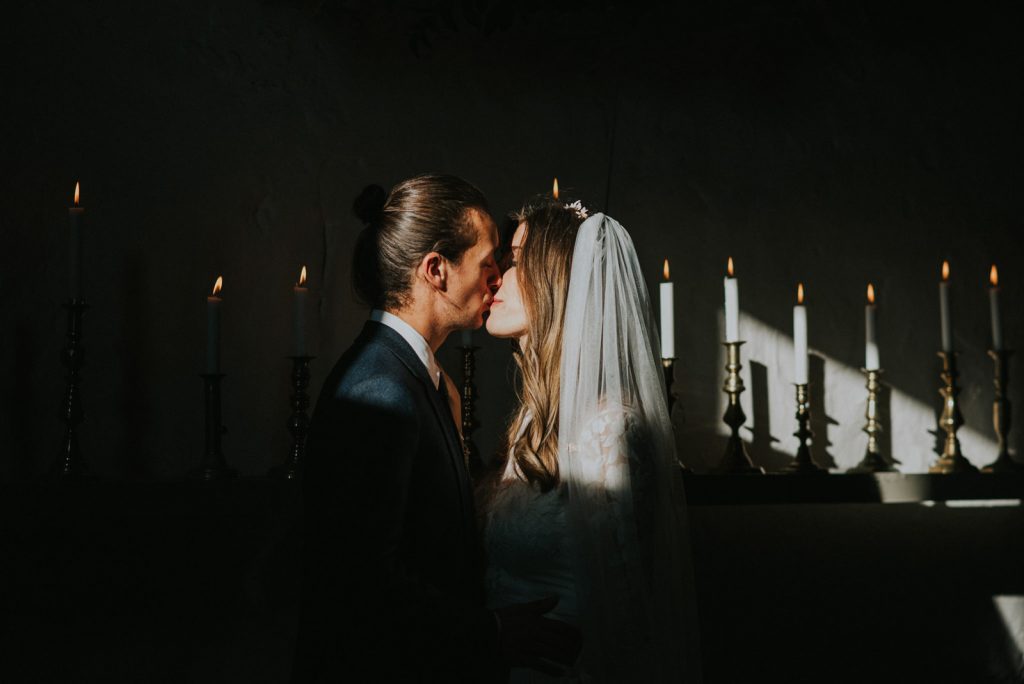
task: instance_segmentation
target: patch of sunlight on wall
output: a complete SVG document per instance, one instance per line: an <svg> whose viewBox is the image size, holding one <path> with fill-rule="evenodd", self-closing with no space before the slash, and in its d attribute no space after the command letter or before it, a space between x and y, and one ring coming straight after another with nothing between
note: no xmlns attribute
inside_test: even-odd
<svg viewBox="0 0 1024 684"><path fill-rule="evenodd" d="M765 427L756 425L752 401L756 391L764 393L764 388L754 388L752 384L752 361L762 364L767 368L768 428L776 451L794 455L799 441L792 435L796 431L793 350L792 337L742 312L739 337L746 341L741 350L742 365L741 376L746 389L741 396L741 405L748 418L740 434L749 443L754 432ZM824 388L811 384L812 407L817 405L813 395L823 393L826 417L830 418L827 435L815 434L814 440L829 440L827 449L840 471L855 466L864 457L867 441L865 432L866 379L859 369L848 366L812 348L811 353L824 361ZM887 434L882 436L883 454L898 460L897 468L904 473L925 473L936 458L935 447L936 413L941 406L937 372L935 402L924 403L889 385L883 372L882 381L889 388L889 417L882 425ZM958 432L964 456L979 468L995 459L998 445L993 437L963 425ZM719 391L719 416L725 412L728 396ZM725 353L724 346L719 353L719 365L724 380ZM715 427L721 435L729 435L729 428L720 421ZM719 309L720 338L724 340L724 313Z"/></svg>
<svg viewBox="0 0 1024 684"><path fill-rule="evenodd" d="M1009 639L1016 648L1016 653L1012 654L1016 665L1018 669L1024 669L1024 596L1008 595L997 595L992 598L994 605L1002 620Z"/></svg>

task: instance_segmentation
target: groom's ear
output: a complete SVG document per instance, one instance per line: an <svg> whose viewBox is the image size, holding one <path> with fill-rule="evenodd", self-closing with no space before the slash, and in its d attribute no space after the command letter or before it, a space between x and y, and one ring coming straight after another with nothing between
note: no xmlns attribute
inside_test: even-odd
<svg viewBox="0 0 1024 684"><path fill-rule="evenodd" d="M437 252L430 252L424 256L419 265L417 271L418 275L425 280L433 288L439 290L445 290L447 286L448 272L448 262Z"/></svg>

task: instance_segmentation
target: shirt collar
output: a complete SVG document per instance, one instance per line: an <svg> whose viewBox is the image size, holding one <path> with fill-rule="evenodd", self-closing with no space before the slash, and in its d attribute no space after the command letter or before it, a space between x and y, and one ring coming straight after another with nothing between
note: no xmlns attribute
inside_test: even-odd
<svg viewBox="0 0 1024 684"><path fill-rule="evenodd" d="M373 309L370 314L369 319L387 326L399 334L410 346L423 363L436 390L441 380L441 369L429 345L423 336L410 325L398 316L379 309Z"/></svg>

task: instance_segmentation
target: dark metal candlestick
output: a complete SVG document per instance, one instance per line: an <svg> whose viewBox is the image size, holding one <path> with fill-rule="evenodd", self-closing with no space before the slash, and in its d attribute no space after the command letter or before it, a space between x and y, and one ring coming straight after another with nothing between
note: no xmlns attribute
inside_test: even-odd
<svg viewBox="0 0 1024 684"><path fill-rule="evenodd" d="M663 365L666 393L667 404L669 416L671 417L672 411L677 398L673 390L674 378L674 358L662 358L661 360Z"/></svg>
<svg viewBox="0 0 1024 684"><path fill-rule="evenodd" d="M740 362L740 347L744 342L724 342L727 351L726 379L722 389L729 396L729 402L722 420L730 427L731 431L724 457L714 472L734 474L764 474L763 468L754 466L739 435L739 428L744 424L746 417L739 402L739 396L745 390L740 373L742 366Z"/></svg>
<svg viewBox="0 0 1024 684"><path fill-rule="evenodd" d="M224 374L218 373L201 374L204 382L205 418L205 450L201 466L188 474L191 479L210 480L222 479L235 476L235 472L227 467L225 459L221 450L221 437L226 431L221 420L221 394L220 387Z"/></svg>
<svg viewBox="0 0 1024 684"><path fill-rule="evenodd" d="M674 377L674 358L662 358L666 391L667 407L670 425L672 422L672 411L677 398L677 394L673 391ZM682 462L678 457L678 451L676 460L680 468L683 472L691 472L691 469Z"/></svg>
<svg viewBox="0 0 1024 684"><path fill-rule="evenodd" d="M858 465L847 471L851 473L891 472L896 470L886 459L882 454L879 444L879 435L884 431L878 415L878 398L881 388L880 377L883 371L879 369L872 370L860 369L867 379L866 385L868 393L865 416L867 421L863 430L868 436L868 442L864 458Z"/></svg>
<svg viewBox="0 0 1024 684"><path fill-rule="evenodd" d="M463 379L461 397L461 423L464 455L470 475L475 477L481 474L483 463L478 450L471 436L473 432L478 426L474 413L476 390L474 382L475 368L475 351L480 347L470 346L461 346L463 362Z"/></svg>
<svg viewBox="0 0 1024 684"><path fill-rule="evenodd" d="M287 426L292 436L291 448L285 462L271 469L270 476L281 479L293 480L298 478L305 460L306 442L310 420L307 411L309 404L308 388L311 375L309 365L314 356L288 356L292 361L292 393L290 397L292 412L287 422Z"/></svg>
<svg viewBox="0 0 1024 684"><path fill-rule="evenodd" d="M1008 350L989 350L988 355L994 360L994 382L995 394L993 402L993 425L998 441L998 455L995 461L985 466L982 471L986 473L995 473L1018 472L1024 471L1024 465L1016 462L1010 457L1008 450L1008 436L1011 425L1011 404L1007 395L1009 382L1009 358L1013 351Z"/></svg>
<svg viewBox="0 0 1024 684"><path fill-rule="evenodd" d="M815 464L811 456L808 440L814 435L809 426L810 414L810 406L809 387L807 383L795 384L796 395L798 430L793 434L799 439L799 445L795 456L784 469L786 473L805 474L827 474L827 470L821 468Z"/></svg>
<svg viewBox="0 0 1024 684"><path fill-rule="evenodd" d="M939 426L946 434L943 452L938 459L928 470L932 473L958 473L977 472L977 468L962 455L959 441L956 434L964 422L959 408L958 397L960 390L956 383L958 375L956 364L957 353L941 351L937 353L942 360L943 366L941 374L944 386L938 391L943 398L943 410L939 420Z"/></svg>
<svg viewBox="0 0 1024 684"><path fill-rule="evenodd" d="M62 364L66 370L66 386L61 415L66 427L61 456L53 468L53 474L62 477L74 477L83 475L88 471L81 453L77 436L77 426L82 421L83 413L79 387L79 372L84 363L84 351L81 346L82 320L83 312L88 306L83 300L73 299L63 305L68 312L67 323L66 345L61 354Z"/></svg>

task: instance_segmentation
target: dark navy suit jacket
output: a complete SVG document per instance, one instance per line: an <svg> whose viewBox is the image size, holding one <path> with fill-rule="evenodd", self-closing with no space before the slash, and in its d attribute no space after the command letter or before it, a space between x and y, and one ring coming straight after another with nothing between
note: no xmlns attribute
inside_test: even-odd
<svg viewBox="0 0 1024 684"><path fill-rule="evenodd" d="M292 681L411 681L482 682L500 678L497 662L497 629L493 616L484 607L482 558L470 485L459 438L448 406L434 386L421 360L399 334L383 324L369 322L326 379L310 424L303 480L304 568L299 633Z"/></svg>

